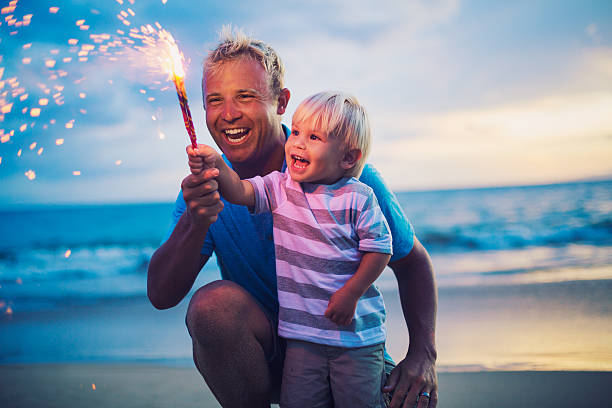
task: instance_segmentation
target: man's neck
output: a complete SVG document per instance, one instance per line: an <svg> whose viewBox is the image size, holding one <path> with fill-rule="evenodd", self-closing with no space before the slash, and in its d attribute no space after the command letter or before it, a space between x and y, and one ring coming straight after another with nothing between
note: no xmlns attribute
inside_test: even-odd
<svg viewBox="0 0 612 408"><path fill-rule="evenodd" d="M264 176L274 171L281 171L282 169L285 158L285 153L284 146L286 139L285 134L281 126L280 132L282 132L274 138L274 142L270 145L266 151L253 160L240 163L232 163L233 170L238 174L241 179L251 178L257 176Z"/></svg>

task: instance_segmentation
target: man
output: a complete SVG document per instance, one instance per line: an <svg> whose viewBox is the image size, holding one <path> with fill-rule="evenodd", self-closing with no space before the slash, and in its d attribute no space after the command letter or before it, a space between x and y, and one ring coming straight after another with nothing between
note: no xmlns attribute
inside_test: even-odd
<svg viewBox="0 0 612 408"><path fill-rule="evenodd" d="M201 268L215 251L223 279L205 285L194 294L188 308L186 323L193 342L194 363L222 407L267 407L278 398L284 348L276 333L278 315L272 221L268 214L252 216L245 207L235 206L222 200L217 191L216 170L209 169L199 174L187 176L183 181L175 209L175 225L169 238L153 255L148 270L148 296L155 307L162 309L173 307L188 294ZM225 38L209 55L204 66L203 89L207 126L214 140L238 175L243 179L285 169L284 145L288 131L280 122L291 95L283 85L283 66L275 51L265 44L239 33L226 33ZM410 336L410 345L406 357L390 373L383 391L393 393L391 407L413 407L417 401L420 408L437 406L437 394L435 334L436 293L432 267L428 254L413 234L394 197L371 166L365 168L361 180L373 188L393 232L394 256L389 264L397 277L401 301Z"/></svg>

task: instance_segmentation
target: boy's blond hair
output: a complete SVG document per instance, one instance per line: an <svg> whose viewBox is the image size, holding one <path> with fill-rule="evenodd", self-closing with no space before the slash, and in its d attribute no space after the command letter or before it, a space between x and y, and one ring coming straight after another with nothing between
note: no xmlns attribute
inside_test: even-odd
<svg viewBox="0 0 612 408"><path fill-rule="evenodd" d="M370 149L371 139L370 127L367 112L354 96L343 92L335 91L328 91L312 95L299 104L293 116L293 122L298 123L306 121L311 121L317 129L324 132L330 137L339 138L344 144L346 151L357 149L361 151L361 157L351 169L347 170L346 176L359 177L363 168Z"/></svg>
<svg viewBox="0 0 612 408"><path fill-rule="evenodd" d="M208 53L203 65L203 73L202 88L204 91L206 75L216 72L226 61L235 60L246 57L252 59L262 65L266 72L269 86L270 96L274 98L278 97L283 89L284 77L284 66L278 54L267 44L262 41L253 38L245 34L240 28L233 29L231 25L224 25L219 34L219 43L216 47Z"/></svg>

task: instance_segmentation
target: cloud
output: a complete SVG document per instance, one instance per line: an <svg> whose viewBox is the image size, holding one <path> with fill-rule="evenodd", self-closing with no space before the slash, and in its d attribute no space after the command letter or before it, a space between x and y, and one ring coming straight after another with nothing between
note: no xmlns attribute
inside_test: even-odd
<svg viewBox="0 0 612 408"><path fill-rule="evenodd" d="M293 95L284 123L289 123L292 112L304 97L325 89L341 89L355 94L371 114L375 139L372 161L381 168L391 186L397 189L529 183L610 174L603 158L610 157L609 116L612 87L612 51L604 38L610 25L599 19L599 6L584 7L587 26L567 23L573 6L561 5L560 18L554 25L540 22L549 10L540 5L477 4L455 0L370 2L365 0L305 1L289 0L281 6L270 0L233 2L231 7L212 1L197 3L174 0L164 6L161 2L135 2L133 25L158 22L173 33L187 57L192 59L186 83L199 140L212 143L205 126L199 86L203 53L217 42L215 32L225 23L231 23L270 43L280 54L286 65L286 83ZM187 140L174 91L162 92L149 89L150 79L121 60L113 63L94 57L84 64L70 63L65 105L46 107L34 128L28 128L0 146L0 176L6 189L0 196L0 202L17 200L46 201L173 199L186 169L184 150ZM57 58L72 54L67 39L78 38L81 45L93 32L113 32L124 25L114 17L121 8L116 2L76 0L51 16L46 2L32 0L34 15L32 25L17 36L3 38L5 79L16 66L22 79L32 85L46 81L43 62L55 48L60 50ZM19 128L24 118L19 105L15 117L6 117L3 127ZM90 31L80 31L74 22L79 17L92 22ZM45 150L41 157L27 147L35 140ZM32 167L37 178L30 183L23 174ZM63 128L65 121L76 119L74 129ZM20 63L22 57L33 57L28 68ZM52 116L58 123L41 131ZM72 177L72 169L82 169L82 177ZM34 89L27 104L40 97ZM55 146L55 138L65 138L63 146ZM21 42L32 42L32 48L21 49ZM15 155L19 147L25 149L20 159ZM520 17L521 31L514 24ZM160 141L159 131L167 136Z"/></svg>
<svg viewBox="0 0 612 408"><path fill-rule="evenodd" d="M601 41L601 37L599 34L599 29L597 24L595 23L590 23L585 29L585 31L590 38L596 43L600 43Z"/></svg>
<svg viewBox="0 0 612 408"><path fill-rule="evenodd" d="M377 139L374 145L372 159L382 170L389 183L399 189L414 188L441 188L453 186L479 186L545 183L576 179L597 175L612 175L612 166L609 159L612 155L612 116L606 113L612 112L612 91L582 94L567 94L486 108L407 117L377 116L372 121L384 132L399 136L389 140Z"/></svg>

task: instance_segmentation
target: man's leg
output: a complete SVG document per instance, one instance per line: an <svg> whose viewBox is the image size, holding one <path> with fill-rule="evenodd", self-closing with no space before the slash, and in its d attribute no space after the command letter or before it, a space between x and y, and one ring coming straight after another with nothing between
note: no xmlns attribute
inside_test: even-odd
<svg viewBox="0 0 612 408"><path fill-rule="evenodd" d="M193 295L187 311L186 322L193 344L193 352L195 365L219 402L224 408L243 407L269 407L273 385L267 359L274 349L274 338L270 321L254 298L240 286L230 281L215 281L201 288Z"/></svg>

